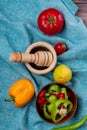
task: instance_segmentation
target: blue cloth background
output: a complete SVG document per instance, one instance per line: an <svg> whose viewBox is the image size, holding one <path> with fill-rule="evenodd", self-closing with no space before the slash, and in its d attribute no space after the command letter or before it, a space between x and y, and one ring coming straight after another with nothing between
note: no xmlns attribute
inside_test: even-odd
<svg viewBox="0 0 87 130"><path fill-rule="evenodd" d="M0 0L0 130L35 130L50 130L51 128L58 127L65 125L69 125L78 121L85 115L87 114L87 29L82 20L81 19L76 17L75 14L78 8L71 0ZM68 51L59 56L58 55L58 60L57 65L63 63L67 65L71 68L73 72L73 76L71 80L68 84L76 94L78 101L78 108L74 116L67 122L63 124L59 125L53 125L46 123L37 115L35 107L35 98L37 93L40 88L49 83L55 80L53 78L52 72L49 73L45 75L38 75L34 74L27 70L24 64L22 63L11 63L9 60L9 56L11 52L17 51L21 52L25 52L25 51L29 45L38 41L44 41L50 43L52 46L59 41L65 42L66 43L68 47ZM14 103L5 103L3 99L8 97L8 92L7 94L8 89L14 81L26 77L30 79L34 83L35 89L35 95L31 102L24 107L22 108L17 108L12 104ZM63 14L65 18L65 26L62 32L56 35L52 36L45 35L38 29L37 22L37 18L40 12L45 9L51 7L59 9ZM87 123L86 123L78 130L86 130L87 128Z"/></svg>

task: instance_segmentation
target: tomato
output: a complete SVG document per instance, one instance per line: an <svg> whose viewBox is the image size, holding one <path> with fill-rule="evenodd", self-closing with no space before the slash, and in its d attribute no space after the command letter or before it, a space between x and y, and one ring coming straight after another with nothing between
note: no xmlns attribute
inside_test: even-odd
<svg viewBox="0 0 87 130"><path fill-rule="evenodd" d="M61 42L60 42L56 44L55 44L54 48L57 54L58 55L64 53L67 49L67 48L66 44L65 44Z"/></svg>
<svg viewBox="0 0 87 130"><path fill-rule="evenodd" d="M58 10L53 8L49 8L45 10L40 13L38 17L38 26L42 32L49 35L53 35L58 33L63 29L64 23L64 17L62 13Z"/></svg>

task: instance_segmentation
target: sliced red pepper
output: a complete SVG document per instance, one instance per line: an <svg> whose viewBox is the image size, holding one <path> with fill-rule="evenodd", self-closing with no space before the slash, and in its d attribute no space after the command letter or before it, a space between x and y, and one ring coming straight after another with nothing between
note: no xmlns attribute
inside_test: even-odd
<svg viewBox="0 0 87 130"><path fill-rule="evenodd" d="M46 99L44 97L40 98L42 99L42 104L45 104L46 103Z"/></svg>
<svg viewBox="0 0 87 130"><path fill-rule="evenodd" d="M44 89L42 90L41 90L38 96L39 96L39 98L43 97L46 92L46 90Z"/></svg>
<svg viewBox="0 0 87 130"><path fill-rule="evenodd" d="M40 106L40 109L43 110L43 106L47 103L47 101L43 96L41 99L40 97L37 101Z"/></svg>
<svg viewBox="0 0 87 130"><path fill-rule="evenodd" d="M45 105L41 104L40 105L40 110L43 110L43 106Z"/></svg>
<svg viewBox="0 0 87 130"><path fill-rule="evenodd" d="M41 104L42 102L42 100L40 98L37 100L38 104Z"/></svg>
<svg viewBox="0 0 87 130"><path fill-rule="evenodd" d="M57 96L58 99L65 99L65 94L63 93L58 93Z"/></svg>
<svg viewBox="0 0 87 130"><path fill-rule="evenodd" d="M42 98L38 98L37 102L39 103L37 104L43 104L43 105L47 102L45 98L43 96Z"/></svg>

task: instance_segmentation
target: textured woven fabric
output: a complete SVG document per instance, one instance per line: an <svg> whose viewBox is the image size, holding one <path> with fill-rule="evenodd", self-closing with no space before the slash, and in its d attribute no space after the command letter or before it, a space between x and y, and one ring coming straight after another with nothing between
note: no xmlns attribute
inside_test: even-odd
<svg viewBox="0 0 87 130"><path fill-rule="evenodd" d="M87 29L82 20L81 19L76 17L75 14L78 8L71 0L0 0L0 130L50 130L51 128L58 127L75 123L80 120L83 116L87 114ZM27 70L24 63L13 63L9 61L9 56L11 52L17 51L21 52L25 52L28 46L33 43L39 41L44 41L50 43L52 46L59 41L65 42L66 43L68 47L68 51L59 56L58 55L58 60L56 65L63 63L67 65L72 69L73 75L72 79L71 80L68 84L70 87L75 93L77 97L78 103L78 107L76 112L74 116L67 122L63 124L59 125L52 125L45 122L39 117L36 111L35 106L35 98L40 88L49 83L54 81L53 76L53 72L49 72L48 74L44 75L40 75L34 74ZM19 79L23 78L26 77L30 79L33 83L35 87L35 95L31 102L24 107L22 108L18 108L13 105L13 103L8 103L4 102L4 98L8 97L8 89L13 83ZM37 18L40 12L45 9L51 7L52 7L60 10L63 14L65 18L65 26L61 33L58 34L53 36L49 36L44 34L38 29L37 22ZM87 128L87 123L86 123L78 130L86 130Z"/></svg>

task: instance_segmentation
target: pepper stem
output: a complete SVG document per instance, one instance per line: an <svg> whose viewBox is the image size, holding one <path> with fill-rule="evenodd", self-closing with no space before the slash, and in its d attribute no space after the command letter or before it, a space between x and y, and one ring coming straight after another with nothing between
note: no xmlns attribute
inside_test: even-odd
<svg viewBox="0 0 87 130"><path fill-rule="evenodd" d="M10 98L4 100L7 102L15 101L15 97L11 96Z"/></svg>

